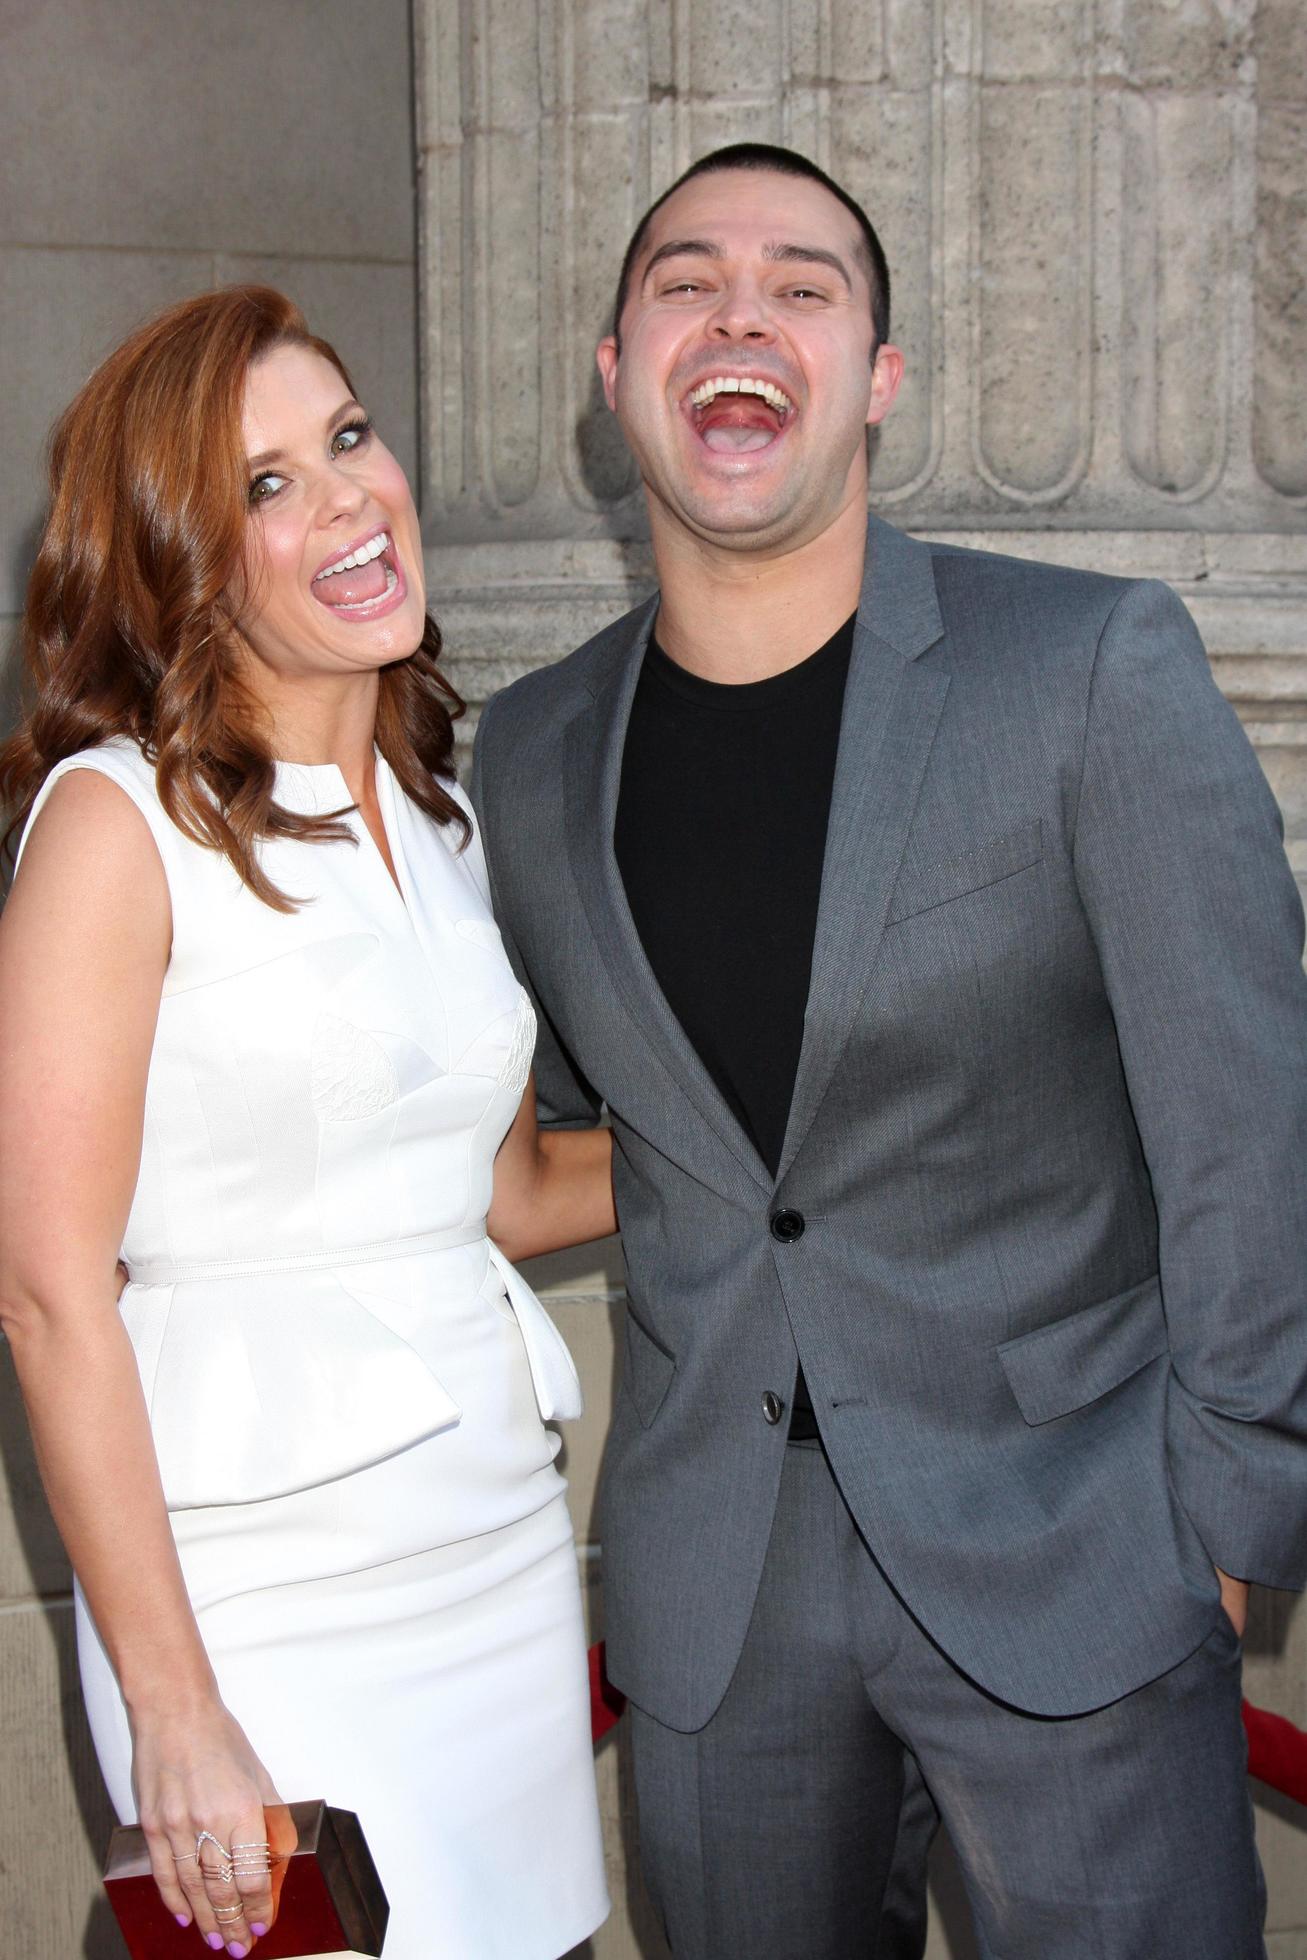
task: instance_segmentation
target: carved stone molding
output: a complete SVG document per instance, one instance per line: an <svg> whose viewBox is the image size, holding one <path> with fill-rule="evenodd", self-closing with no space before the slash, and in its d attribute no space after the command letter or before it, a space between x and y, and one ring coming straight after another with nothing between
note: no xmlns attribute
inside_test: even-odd
<svg viewBox="0 0 1307 1960"><path fill-rule="evenodd" d="M749 0L585 0L417 0L425 516L436 535L466 540L641 536L644 518L627 458L597 393L592 360L625 241L642 208L696 155L720 142L754 135L804 148L863 200L882 232L895 276L895 335L908 353L908 382L874 459L877 505L908 524L1290 532L1307 523L1307 287L1307 28L1300 0Z"/></svg>

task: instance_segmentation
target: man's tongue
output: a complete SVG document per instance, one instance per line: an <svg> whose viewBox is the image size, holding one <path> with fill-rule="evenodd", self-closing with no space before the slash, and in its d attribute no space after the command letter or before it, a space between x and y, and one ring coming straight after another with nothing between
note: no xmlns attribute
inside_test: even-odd
<svg viewBox="0 0 1307 1960"><path fill-rule="evenodd" d="M779 421L776 413L760 396L723 395L716 397L698 416L698 430L706 446L718 453L740 453L759 449L770 444L778 433Z"/></svg>
<svg viewBox="0 0 1307 1960"><path fill-rule="evenodd" d="M384 554L361 566L316 580L312 587L313 594L321 603L332 608L363 603L380 598L387 589L387 560Z"/></svg>

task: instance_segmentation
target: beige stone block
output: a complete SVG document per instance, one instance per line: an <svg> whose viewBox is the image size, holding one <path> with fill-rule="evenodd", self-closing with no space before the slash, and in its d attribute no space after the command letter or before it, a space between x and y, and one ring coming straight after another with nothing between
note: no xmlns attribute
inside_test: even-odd
<svg viewBox="0 0 1307 1960"><path fill-rule="evenodd" d="M579 1420L561 1425L564 1443L558 1464L570 1485L569 1501L578 1544L597 1545L599 1540L595 1495L620 1370L624 1306L599 1301L549 1298L548 1310L567 1342L577 1366L585 1401L585 1413Z"/></svg>
<svg viewBox="0 0 1307 1960"><path fill-rule="evenodd" d="M1016 497L1035 500L1066 495L1087 458L1091 240L1087 223L1088 97L1083 90L1015 84L984 90L979 137L976 268L979 284L977 463L993 486Z"/></svg>
<svg viewBox="0 0 1307 1960"><path fill-rule="evenodd" d="M684 17L689 28L688 82L693 94L728 102L737 97L778 98L787 67L785 33L786 9L781 0L717 0L717 4L687 8Z"/></svg>
<svg viewBox="0 0 1307 1960"><path fill-rule="evenodd" d="M936 105L930 90L904 92L851 89L840 86L831 91L832 171L865 207L882 241L890 265L892 298L891 339L905 351L905 378L898 400L875 440L874 479L877 497L887 497L928 480L938 447L939 371L937 248L941 215L935 194Z"/></svg>
<svg viewBox="0 0 1307 1960"><path fill-rule="evenodd" d="M221 255L213 263L216 284L262 283L283 291L303 309L311 330L328 340L342 357L378 430L405 469L417 497L421 491L416 433L417 395L416 280L411 266L337 260Z"/></svg>
<svg viewBox="0 0 1307 1960"><path fill-rule="evenodd" d="M1295 497L1307 492L1307 398L1301 379L1307 368L1307 286L1301 271L1307 260L1307 105L1270 102L1261 105L1258 121L1255 276L1253 290L1255 334L1253 453L1258 473L1278 491Z"/></svg>
<svg viewBox="0 0 1307 1960"><path fill-rule="evenodd" d="M1145 482L1161 492L1191 495L1212 484L1225 459L1229 377L1226 353L1229 310L1230 194L1233 147L1229 110L1221 98L1155 92L1124 97L1122 107L1124 147L1122 248L1124 305L1120 327L1123 445L1132 469ZM1195 205L1203 211L1203 223L1194 223Z"/></svg>
<svg viewBox="0 0 1307 1960"><path fill-rule="evenodd" d="M139 250L217 250L409 259L413 250L409 8L406 0L374 0L365 17L347 0L228 0L136 0L129 13L98 0L60 0L60 4L8 8L0 80L0 125L5 131L6 191L2 238L7 242L130 247Z"/></svg>
<svg viewBox="0 0 1307 1960"><path fill-rule="evenodd" d="M988 81L1041 80L1073 77L1080 72L1089 54L1092 11L1087 0L979 0L977 11L980 17L980 71Z"/></svg>
<svg viewBox="0 0 1307 1960"><path fill-rule="evenodd" d="M496 513L528 502L539 481L541 466L541 417L547 390L541 363L541 154L538 125L521 132L492 132L478 148L473 188L479 222L475 236L479 263L472 287L476 324L473 346L481 402L479 476L485 500Z"/></svg>
<svg viewBox="0 0 1307 1960"><path fill-rule="evenodd" d="M1251 77L1256 0L1125 0L1122 9L1122 43L1127 69L1133 80L1168 87L1227 87Z"/></svg>
<svg viewBox="0 0 1307 1960"><path fill-rule="evenodd" d="M1267 1883L1268 1898L1267 1927L1269 1931L1307 1930L1307 1826L1302 1807L1257 1783L1252 1784L1257 1843Z"/></svg>
<svg viewBox="0 0 1307 1960"><path fill-rule="evenodd" d="M889 0L884 8L885 28L885 60L887 77L894 86L905 89L923 87L929 83L935 70L937 39L941 38L943 0L929 0L929 4L922 4L922 0ZM844 0L849 13L858 12L857 0ZM837 63L834 73L843 73Z"/></svg>
<svg viewBox="0 0 1307 1960"><path fill-rule="evenodd" d="M784 145L787 133L784 106L778 93L770 92L753 98L717 98L692 102L687 115L691 134L687 162L725 145L745 141L758 141Z"/></svg>
<svg viewBox="0 0 1307 1960"><path fill-rule="evenodd" d="M1279 99L1300 102L1307 100L1307 10L1299 0L1258 0L1256 16L1257 92L1259 101L1267 102Z"/></svg>
<svg viewBox="0 0 1307 1960"><path fill-rule="evenodd" d="M4 350L6 398L9 406L9 462L0 485L0 536L5 542L0 565L0 612L19 612L46 502L45 447L51 425L97 364L135 326L165 306L211 284L212 260L205 254L128 253L93 250L49 251L0 246L0 344Z"/></svg>
<svg viewBox="0 0 1307 1960"><path fill-rule="evenodd" d="M637 0L588 0L584 7L562 7L559 11L559 27L565 36L569 66L569 112L574 115L603 114L609 117L643 107L649 99L649 48L648 9ZM601 179L591 179L591 187L602 184L605 194L618 188Z"/></svg>
<svg viewBox="0 0 1307 1960"><path fill-rule="evenodd" d="M553 440L572 501L580 508L609 508L631 494L636 484L635 467L616 420L605 405L593 352L610 327L618 274L628 240L656 191L647 184L641 165L638 122L628 117L576 117L564 146L567 163L563 208L551 219L549 252L556 256L560 275L560 344L555 352L564 384L542 407L554 424Z"/></svg>
<svg viewBox="0 0 1307 1960"><path fill-rule="evenodd" d="M31 1443L26 1415L7 1341L0 1337L0 1582L0 1614L6 1604L37 1596L66 1595L71 1587L71 1571L48 1509Z"/></svg>
<svg viewBox="0 0 1307 1960"><path fill-rule="evenodd" d="M0 1612L0 1759L5 1763L4 1857L0 1864L0 1923L4 1953L29 1960L121 1960L123 1947L99 1889L99 1872L113 1819L94 1758L83 1712L75 1659L72 1612L67 1606L31 1606Z"/></svg>

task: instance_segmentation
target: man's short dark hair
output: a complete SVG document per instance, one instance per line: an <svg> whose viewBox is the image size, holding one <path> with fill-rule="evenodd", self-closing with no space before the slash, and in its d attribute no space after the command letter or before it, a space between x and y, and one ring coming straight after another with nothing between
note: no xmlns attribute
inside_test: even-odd
<svg viewBox="0 0 1307 1960"><path fill-rule="evenodd" d="M814 181L831 193L856 220L864 253L864 267L870 286L874 341L873 352L888 339L890 327L890 276L887 260L876 231L862 206L821 168L800 153L779 146L744 142L720 148L697 160L649 207L634 231L624 255L616 293L612 331L620 346L620 324L634 265L646 238L650 223L663 204L686 183L698 177L725 170L767 170Z"/></svg>

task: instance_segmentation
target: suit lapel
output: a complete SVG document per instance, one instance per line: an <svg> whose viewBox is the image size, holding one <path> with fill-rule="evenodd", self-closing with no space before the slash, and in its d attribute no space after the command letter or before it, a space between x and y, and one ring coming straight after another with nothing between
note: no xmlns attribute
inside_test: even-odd
<svg viewBox="0 0 1307 1960"><path fill-rule="evenodd" d="M808 1132L845 1044L869 977L949 681L946 674L918 659L943 633L929 549L873 518L869 525L867 556L845 697L825 853L804 1034L777 1183L786 1175Z"/></svg>
<svg viewBox="0 0 1307 1960"><path fill-rule="evenodd" d="M769 1192L773 1183L755 1148L704 1067L654 977L630 911L613 844L624 744L634 695L657 608L656 598L633 620L628 645L616 657L595 696L592 711L580 713L566 729L566 821L569 857L593 935L617 994L657 1061L750 1178Z"/></svg>

